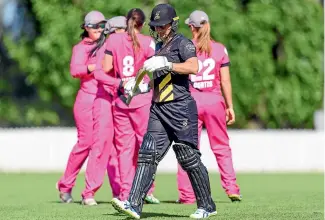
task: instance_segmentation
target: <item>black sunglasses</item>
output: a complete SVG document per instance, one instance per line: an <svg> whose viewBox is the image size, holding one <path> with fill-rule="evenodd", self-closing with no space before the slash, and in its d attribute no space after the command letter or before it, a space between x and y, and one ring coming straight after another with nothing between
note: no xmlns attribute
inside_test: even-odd
<svg viewBox="0 0 325 220"><path fill-rule="evenodd" d="M105 27L105 23L101 23L97 24L88 24L84 26L94 29L98 29L100 28L104 29Z"/></svg>

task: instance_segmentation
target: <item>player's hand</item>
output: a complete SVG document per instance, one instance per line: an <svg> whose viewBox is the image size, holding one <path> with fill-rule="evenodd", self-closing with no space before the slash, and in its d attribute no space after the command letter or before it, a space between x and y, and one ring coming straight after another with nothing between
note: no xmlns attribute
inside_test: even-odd
<svg viewBox="0 0 325 220"><path fill-rule="evenodd" d="M126 94L133 96L143 93L149 92L150 90L150 88L148 84L141 81L136 90L134 94L133 91L136 83L135 78L131 78L133 79L128 80L124 86L124 90Z"/></svg>
<svg viewBox="0 0 325 220"><path fill-rule="evenodd" d="M227 109L226 110L226 117L227 125L231 125L235 123L235 113L233 109L234 108L229 108Z"/></svg>
<svg viewBox="0 0 325 220"><path fill-rule="evenodd" d="M146 70L150 72L153 72L159 70L164 70L164 69L168 70L172 70L172 63L170 62L168 62L167 58L164 56L154 56L144 62L144 67L143 65L144 70Z"/></svg>
<svg viewBox="0 0 325 220"><path fill-rule="evenodd" d="M93 72L96 68L96 64L89 64L87 67L89 71L89 72Z"/></svg>

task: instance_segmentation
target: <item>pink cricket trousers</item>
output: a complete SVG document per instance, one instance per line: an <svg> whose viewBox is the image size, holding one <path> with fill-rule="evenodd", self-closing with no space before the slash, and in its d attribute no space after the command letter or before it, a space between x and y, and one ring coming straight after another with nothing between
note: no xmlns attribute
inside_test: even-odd
<svg viewBox="0 0 325 220"><path fill-rule="evenodd" d="M78 141L71 151L65 172L58 183L59 190L62 192L71 192L75 184L76 177L88 156L88 162L85 175L86 183L86 187L82 193L82 198L92 198L102 184L106 168L107 170L109 156L112 151L113 141L113 131L114 133L112 114L112 98L108 94L102 95L98 95L87 93L82 90L79 90L74 106L74 114L78 135ZM111 182L115 180L115 177L110 177ZM115 172L108 172L113 174Z"/></svg>
<svg viewBox="0 0 325 220"><path fill-rule="evenodd" d="M231 149L229 146L229 140L227 132L226 115L225 111L226 107L223 96L207 92L206 93L194 92L192 94L197 103L198 111L198 135L200 140L203 123L206 127L211 148L216 158L221 177L221 183L223 188L227 194L240 194L238 185L236 183L236 176L233 165ZM186 172L179 166L177 176L179 196L180 201L184 203L195 203L195 196Z"/></svg>
<svg viewBox="0 0 325 220"><path fill-rule="evenodd" d="M108 159L107 170L108 177L112 191L112 194L113 198L118 198L120 193L120 187L121 183L119 169L117 153L117 152L114 142L113 145L111 153Z"/></svg>
<svg viewBox="0 0 325 220"><path fill-rule="evenodd" d="M137 163L138 156L138 152L142 143L143 137L147 129L148 121L149 120L150 104L137 108L131 109L118 108L120 107L116 106L113 107L114 116L115 134L115 143L117 151L120 176L121 183L120 194L119 198L123 201L127 199L129 195L132 185ZM154 185L152 185L150 190L149 190L148 194L152 193L154 189Z"/></svg>

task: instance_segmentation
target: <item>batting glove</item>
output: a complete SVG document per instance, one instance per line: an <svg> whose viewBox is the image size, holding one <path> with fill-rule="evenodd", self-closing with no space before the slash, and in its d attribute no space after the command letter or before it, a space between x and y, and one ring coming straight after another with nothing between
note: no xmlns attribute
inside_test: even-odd
<svg viewBox="0 0 325 220"><path fill-rule="evenodd" d="M139 87L140 93L146 93L150 91L150 87L148 83L144 83L142 80L141 83L140 82L138 89Z"/></svg>
<svg viewBox="0 0 325 220"><path fill-rule="evenodd" d="M133 95L133 90L135 86L136 80L135 82L135 78L133 78L131 79L125 84L124 89L125 93L131 96L134 96L140 94L145 93L150 91L150 88L148 84L143 82L144 81L141 81L137 89Z"/></svg>
<svg viewBox="0 0 325 220"><path fill-rule="evenodd" d="M168 62L167 58L164 56L154 56L144 62L144 67L143 65L144 70L146 70L150 72L153 72L159 70L172 70L172 62Z"/></svg>
<svg viewBox="0 0 325 220"><path fill-rule="evenodd" d="M125 93L129 94L133 89L135 85L136 81L135 82L135 78L130 78L132 79L128 80L124 86L124 89Z"/></svg>

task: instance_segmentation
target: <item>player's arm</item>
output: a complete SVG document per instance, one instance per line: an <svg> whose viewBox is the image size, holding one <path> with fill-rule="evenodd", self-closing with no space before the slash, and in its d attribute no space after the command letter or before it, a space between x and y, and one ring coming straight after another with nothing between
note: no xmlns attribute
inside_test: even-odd
<svg viewBox="0 0 325 220"><path fill-rule="evenodd" d="M96 64L91 64L87 65L85 64L88 58L87 56L88 56L83 47L78 46L74 46L73 48L71 60L70 65L70 72L73 78L82 78L92 73L95 69Z"/></svg>
<svg viewBox="0 0 325 220"><path fill-rule="evenodd" d="M221 62L220 75L221 81L221 85L225 99L227 106L227 108L233 108L232 95L232 88L230 74L229 65L230 67L230 62L227 49L222 45L222 49L224 53Z"/></svg>
<svg viewBox="0 0 325 220"><path fill-rule="evenodd" d="M122 86L122 80L116 78L111 76L106 73L101 69L96 69L94 72L94 78L98 81L106 85L116 87L114 88L118 88Z"/></svg>
<svg viewBox="0 0 325 220"><path fill-rule="evenodd" d="M103 65L103 69L106 73L110 72L113 68L113 57L111 52L106 50L105 53Z"/></svg>
<svg viewBox="0 0 325 220"><path fill-rule="evenodd" d="M148 72L153 72L157 70L166 70L175 72L181 74L197 74L199 66L198 65L198 60L196 54L196 49L193 43L189 39L183 38L178 45L179 50L179 54L181 58L184 62L182 63L173 63L169 61L168 61L167 57L163 56L155 56L149 59L144 62L144 69L150 71Z"/></svg>
<svg viewBox="0 0 325 220"><path fill-rule="evenodd" d="M223 92L224 97L226 102L227 107L226 112L227 120L227 124L230 125L234 123L235 121L235 113L233 109L232 92L232 88L230 75L229 66L223 66L225 67L221 67L220 71L221 81L221 85Z"/></svg>
<svg viewBox="0 0 325 220"><path fill-rule="evenodd" d="M120 87L121 83L121 80L109 75L108 72L105 71L103 67L104 61L104 56L106 55L102 54L104 55L99 55L96 64L96 68L94 72L94 78L98 81L104 84L109 86L113 86L117 88Z"/></svg>
<svg viewBox="0 0 325 220"><path fill-rule="evenodd" d="M179 50L180 56L182 60L186 61L182 63L173 63L172 66L172 70L180 74L197 74L199 68L198 64L198 60L197 58L195 44L194 46L193 42L188 39L185 38L180 41L179 46Z"/></svg>
<svg viewBox="0 0 325 220"><path fill-rule="evenodd" d="M220 69L221 83L222 88L226 103L228 109L229 108L233 108L232 93L232 88L230 75L229 66L225 66Z"/></svg>
<svg viewBox="0 0 325 220"><path fill-rule="evenodd" d="M197 74L198 70L198 61L197 57L193 57L188 59L183 63L173 63L172 66L172 71L176 72L180 74Z"/></svg>
<svg viewBox="0 0 325 220"><path fill-rule="evenodd" d="M110 36L107 40L106 43L105 54L103 64L103 68L104 72L108 73L109 72L113 69L113 53L114 47L113 49L114 41L114 36Z"/></svg>

